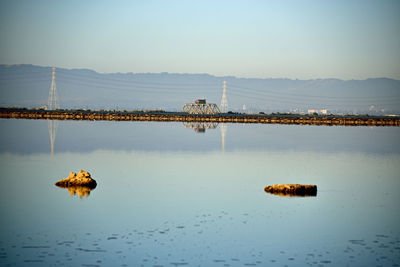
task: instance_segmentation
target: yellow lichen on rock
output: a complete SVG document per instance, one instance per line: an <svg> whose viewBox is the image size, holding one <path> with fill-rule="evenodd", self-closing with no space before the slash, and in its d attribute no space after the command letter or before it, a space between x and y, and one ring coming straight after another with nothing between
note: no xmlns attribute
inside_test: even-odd
<svg viewBox="0 0 400 267"><path fill-rule="evenodd" d="M311 185L291 184L278 184L274 185L266 186L264 189L265 192L277 195L284 196L316 196L317 194L317 186L315 185Z"/></svg>
<svg viewBox="0 0 400 267"><path fill-rule="evenodd" d="M73 172L70 172L69 177L68 177L57 182L56 185L62 187L79 186L83 186L91 188L96 188L97 184L95 180L91 178L90 173L85 171L81 170L77 174Z"/></svg>

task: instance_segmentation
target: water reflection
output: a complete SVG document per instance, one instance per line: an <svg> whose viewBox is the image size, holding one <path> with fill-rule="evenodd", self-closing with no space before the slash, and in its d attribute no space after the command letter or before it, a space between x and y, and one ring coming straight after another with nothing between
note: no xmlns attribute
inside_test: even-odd
<svg viewBox="0 0 400 267"><path fill-rule="evenodd" d="M185 128L195 129L194 130L195 132L200 133L205 133L207 129L215 129L218 127L218 123L212 122L183 122L184 129Z"/></svg>
<svg viewBox="0 0 400 267"><path fill-rule="evenodd" d="M399 127L377 127L373 128L351 127L329 127L248 124L225 124L229 129L229 140L226 132L224 141L224 127L220 122L218 132L211 131L206 134L198 134L192 130L183 128L182 122L155 123L145 122L117 122L67 121L23 120L10 120L0 119L0 137L5 142L0 142L0 152L6 152L22 154L47 153L49 157L52 150L56 154L61 152L89 152L99 149L111 150L160 151L210 151L221 150L223 146L225 151L242 150L296 151L347 152L355 152L379 154L398 153L400 150ZM52 136L49 143L48 124ZM165 136L175 136L169 139L165 143ZM117 133L119 138L109 139Z"/></svg>
<svg viewBox="0 0 400 267"><path fill-rule="evenodd" d="M219 123L215 122L183 122L183 124L184 128L195 129L193 130L197 133L205 133L207 129L215 129L218 127ZM227 124L225 123L221 123L220 125L221 133L221 137L222 151L225 151L225 140L227 129Z"/></svg>
<svg viewBox="0 0 400 267"><path fill-rule="evenodd" d="M222 123L220 127L221 131L222 147L222 151L225 151L225 140L227 129L227 124L223 123Z"/></svg>
<svg viewBox="0 0 400 267"><path fill-rule="evenodd" d="M54 143L55 141L58 124L58 121L56 120L48 120L48 128L50 140L50 147L51 145L50 152L51 156L55 155L54 154Z"/></svg>
<svg viewBox="0 0 400 267"><path fill-rule="evenodd" d="M66 187L57 185L58 187L67 189L69 193L71 196L75 196L75 195L79 196L79 198L87 197L91 194L89 193L96 188L96 186L92 187L84 186L70 186Z"/></svg>
<svg viewBox="0 0 400 267"><path fill-rule="evenodd" d="M267 192L267 193L283 197L315 197L317 196L317 192L311 194L307 193L302 194L290 192Z"/></svg>
<svg viewBox="0 0 400 267"><path fill-rule="evenodd" d="M221 132L221 150L225 152L225 142L227 130L227 124L225 123L209 122L184 122L183 124L184 128L192 129L197 133L205 133L207 129L208 130L211 129L211 130L216 129L219 125ZM59 122L56 120L47 120L50 143L50 155L54 157L55 147L55 143L56 135L58 130ZM65 140L61 140L61 147L63 142L65 142ZM76 139L74 142L76 143Z"/></svg>

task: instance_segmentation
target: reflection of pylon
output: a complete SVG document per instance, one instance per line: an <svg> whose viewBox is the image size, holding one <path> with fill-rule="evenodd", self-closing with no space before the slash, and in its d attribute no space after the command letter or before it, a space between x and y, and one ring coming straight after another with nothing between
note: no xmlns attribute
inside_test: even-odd
<svg viewBox="0 0 400 267"><path fill-rule="evenodd" d="M49 94L48 105L47 109L50 110L54 110L59 108L58 104L57 93L55 78L55 67L53 67L52 70L52 80Z"/></svg>
<svg viewBox="0 0 400 267"><path fill-rule="evenodd" d="M54 154L54 145L56 134L58 124L57 120L48 120L48 127L50 139L51 151L51 156L55 155Z"/></svg>
<svg viewBox="0 0 400 267"><path fill-rule="evenodd" d="M223 93L221 101L220 110L222 113L226 113L228 110L228 104L226 94L226 81L223 81Z"/></svg>
<svg viewBox="0 0 400 267"><path fill-rule="evenodd" d="M227 130L227 125L224 123L223 123L219 126L221 126L221 130L222 146L222 151L225 151L225 138Z"/></svg>

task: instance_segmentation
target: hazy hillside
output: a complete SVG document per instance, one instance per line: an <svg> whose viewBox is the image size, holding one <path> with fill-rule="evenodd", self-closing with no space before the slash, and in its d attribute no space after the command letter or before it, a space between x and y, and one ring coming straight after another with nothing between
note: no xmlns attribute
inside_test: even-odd
<svg viewBox="0 0 400 267"><path fill-rule="evenodd" d="M220 104L223 80L227 81L227 94L229 110L236 111L241 111L244 104L247 112L304 111L311 109L326 109L330 112L345 113L377 113L396 114L400 113L400 81L384 78L346 81L335 79L300 80L282 79L252 79L229 77L218 77L206 74L188 74L146 73L142 74L124 73L102 74L91 70L83 69L68 69L56 68L56 82L61 108L122 109L162 109L172 111L179 111L184 104L198 98L206 98L208 102ZM47 104L48 95L51 82L51 67L44 67L29 65L0 65L0 106L15 106L38 107Z"/></svg>

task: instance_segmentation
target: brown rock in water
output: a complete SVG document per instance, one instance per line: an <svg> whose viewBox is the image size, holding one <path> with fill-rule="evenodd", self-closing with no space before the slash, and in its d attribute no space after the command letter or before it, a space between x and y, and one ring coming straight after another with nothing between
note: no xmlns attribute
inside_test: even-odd
<svg viewBox="0 0 400 267"><path fill-rule="evenodd" d="M93 189L97 186L97 184L95 180L91 178L90 174L86 171L80 170L77 174L73 172L70 173L69 177L59 181L54 185L56 185L60 187L77 187L75 186L85 187Z"/></svg>
<svg viewBox="0 0 400 267"><path fill-rule="evenodd" d="M311 185L289 184L278 184L276 185L266 186L264 190L268 193L284 196L316 196L317 194L317 186L315 185Z"/></svg>

